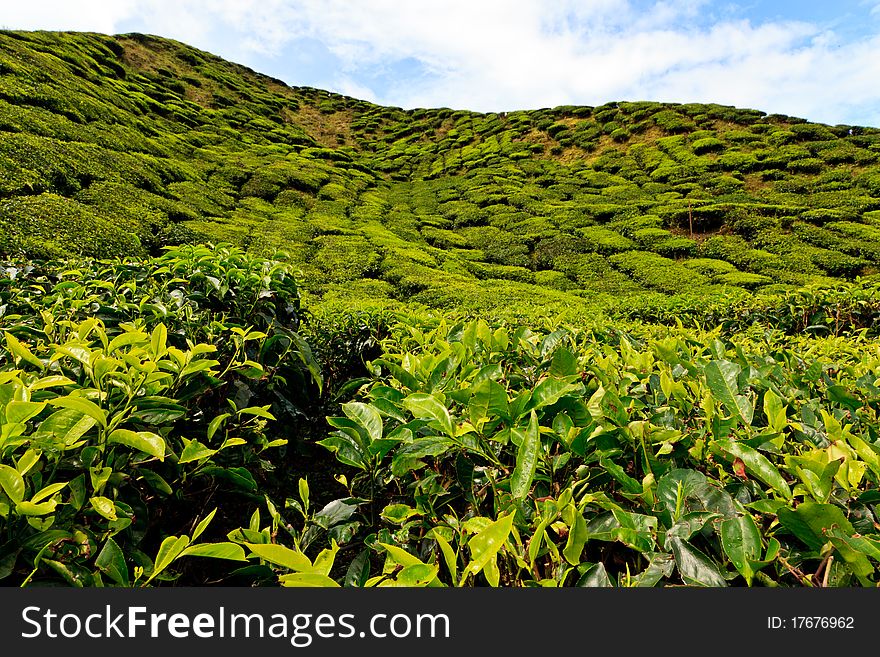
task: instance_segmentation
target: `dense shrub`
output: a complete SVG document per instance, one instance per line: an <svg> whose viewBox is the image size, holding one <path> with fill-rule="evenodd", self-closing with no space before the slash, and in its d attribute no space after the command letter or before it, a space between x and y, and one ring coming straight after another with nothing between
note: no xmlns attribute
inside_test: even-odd
<svg viewBox="0 0 880 657"><path fill-rule="evenodd" d="M629 250L635 248L635 242L612 230L602 227L588 227L577 230L585 245L589 250L604 254L611 254Z"/></svg>
<svg viewBox="0 0 880 657"><path fill-rule="evenodd" d="M82 255L91 256L137 254L143 252L140 241L134 233L137 224L127 223L123 220L116 221L92 207L64 197L49 193L31 197L16 198L0 201L0 253L29 254L37 257L52 258L67 255Z"/></svg>
<svg viewBox="0 0 880 657"><path fill-rule="evenodd" d="M384 578L411 585L545 585L624 586L679 582L695 585L806 583L788 560L813 569L823 557L801 547L823 539L837 554L851 554L843 576L847 583L873 586L877 571L869 545L860 553L847 553L857 532L877 533L868 523L830 526L822 539L802 529L825 513L843 519L862 488L877 478L873 452L863 450L876 410L821 383L827 360L817 367L785 347L767 355L747 345L709 344L680 332L656 340L622 333L581 334L562 327L549 333L477 322L438 324L428 334L404 324L375 363L377 375L361 399L343 406L343 415L329 419L335 431L321 443L359 472L350 485L353 497L369 492L374 515L387 539L371 549L382 558L381 573L368 570L368 585ZM804 468L824 468L828 457L820 438L845 435L837 415L852 417L850 440L862 450L845 453L848 464L868 459L856 482L829 477L832 488L811 486ZM676 536L672 528L690 514L708 512L720 522ZM748 527L749 542L762 560L738 561L743 533L726 522ZM851 385L869 370L864 357L844 375ZM419 502L399 501L398 487L422 492ZM769 514L786 530L770 535L763 518ZM782 399L776 391L797 389L805 401ZM753 448L745 437L754 434L776 442ZM587 481L589 492L586 505L574 503ZM455 427L466 427L471 440L458 441ZM438 362L447 363L442 379L431 375ZM460 522L461 517L480 518L480 523ZM699 568L693 567L692 555L699 554Z"/></svg>
<svg viewBox="0 0 880 657"><path fill-rule="evenodd" d="M345 282L373 276L377 273L382 257L373 247L369 241L359 236L347 236L325 235L314 239L316 249L313 259L314 265L322 271L327 280L334 282Z"/></svg>
<svg viewBox="0 0 880 657"><path fill-rule="evenodd" d="M864 268L869 264L866 260L838 252L823 249L811 255L811 260L829 274L837 277L852 278L860 274Z"/></svg>
<svg viewBox="0 0 880 657"><path fill-rule="evenodd" d="M229 248L183 247L154 260L68 263L55 267L28 262L8 268L0 290L6 311L0 319L5 340L0 349L0 368L5 374L0 390L4 432L16 437L2 451L3 490L0 523L8 540L2 547L6 583L61 581L73 586L118 585L175 579L181 571L163 556L173 527L193 527L198 519L205 520L186 540L194 543L215 514L201 504L205 497L234 504L256 492L272 470L262 454L278 451L288 438L266 436L266 423L277 417L290 421L305 408L310 391L319 389L321 378L311 352L295 331L300 315L297 287L289 267L280 262L257 259ZM242 561L245 553L226 541L204 543L175 557L195 555ZM241 520L223 509L215 521L233 530Z"/></svg>
<svg viewBox="0 0 880 657"><path fill-rule="evenodd" d="M722 151L725 147L725 143L721 140L713 137L705 137L694 141L693 141L691 146L695 154L700 155L705 153Z"/></svg>
<svg viewBox="0 0 880 657"><path fill-rule="evenodd" d="M642 251L630 251L630 252L614 255L609 258L614 267L624 272L646 287L671 294L687 291L692 291L708 284L709 280L697 271L685 267L668 258L663 257L656 254Z"/></svg>
<svg viewBox="0 0 880 657"><path fill-rule="evenodd" d="M518 236L494 227L465 228L460 232L471 248L482 250L488 262L525 267L529 266L529 249L527 244Z"/></svg>

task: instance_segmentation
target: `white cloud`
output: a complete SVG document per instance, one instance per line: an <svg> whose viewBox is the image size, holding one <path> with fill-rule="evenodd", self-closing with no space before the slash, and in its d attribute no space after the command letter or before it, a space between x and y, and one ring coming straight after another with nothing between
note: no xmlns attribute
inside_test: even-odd
<svg viewBox="0 0 880 657"><path fill-rule="evenodd" d="M333 89L338 93L370 102L377 103L379 100L375 91L368 86L360 83L349 77L343 76L336 79L332 85Z"/></svg>
<svg viewBox="0 0 880 657"><path fill-rule="evenodd" d="M7 0L0 8L0 24L3 28L25 30L55 30L90 31L112 33L119 21L133 14L138 0L120 0L116 1L98 0L83 0L79 2L71 2L67 0L55 0L25 1Z"/></svg>
<svg viewBox="0 0 880 657"><path fill-rule="evenodd" d="M719 6L706 0L662 0L647 6L623 0L433 0L132 0L106 2L90 1L75 3L59 1L22 3L0 8L0 24L26 28L39 27L112 31L116 25L143 25L142 30L176 38L245 63L273 58L271 73L293 84L304 82L285 75L285 52L303 38L316 39L338 59L339 69L323 82L337 91L403 107L446 106L483 110L531 108L561 104L596 104L623 99L721 103L791 114L831 123L844 122L880 124L880 34L846 42L839 35L804 21L753 22L713 17ZM401 61L418 62L420 70L412 76L376 83Z"/></svg>
<svg viewBox="0 0 880 657"><path fill-rule="evenodd" d="M642 11L624 0L601 0L586 3L570 0L550 4L536 0L514 2L459 0L427 3L368 0L352 3L341 0L305 0L295 5L277 2L279 22L287 28L271 35L271 49L281 49L285 38L311 37L320 40L341 60L349 79L391 60L415 59L431 75L392 84L379 100L404 107L449 106L485 110L526 108L568 103L598 104L617 99L658 99L687 102L717 102L803 116L832 123L841 122L851 115L880 125L880 89L869 81L880 73L880 42L877 37L842 44L835 34L801 21L754 23L742 20L723 20L701 28L698 18L710 3L700 0L667 0Z"/></svg>

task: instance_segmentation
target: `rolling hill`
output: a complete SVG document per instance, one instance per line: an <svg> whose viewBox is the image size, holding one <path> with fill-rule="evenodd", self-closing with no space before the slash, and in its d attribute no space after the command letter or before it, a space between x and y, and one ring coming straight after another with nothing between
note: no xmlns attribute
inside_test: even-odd
<svg viewBox="0 0 880 657"><path fill-rule="evenodd" d="M714 296L773 293L810 283L876 274L880 256L880 129L821 125L794 118L717 105L616 102L597 107L568 107L489 114L447 109L400 110L309 88L293 87L174 41L150 36L3 32L0 41L0 252L36 257L145 255L170 244L198 241L230 242L262 255L282 250L304 271L304 288L319 303L347 305L369 300L378 305L420 304L433 308L520 316L565 312L574 317L683 292Z"/></svg>

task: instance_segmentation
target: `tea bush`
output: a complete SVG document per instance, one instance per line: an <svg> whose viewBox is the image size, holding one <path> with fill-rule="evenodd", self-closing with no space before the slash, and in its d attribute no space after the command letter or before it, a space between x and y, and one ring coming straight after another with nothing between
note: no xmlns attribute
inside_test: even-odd
<svg viewBox="0 0 880 657"><path fill-rule="evenodd" d="M708 284L709 280L698 272L678 264L673 260L652 253L640 251L631 251L626 253L612 256L608 259L616 268L624 272L646 287L658 290L670 294L691 290L702 287Z"/></svg>
<svg viewBox="0 0 880 657"><path fill-rule="evenodd" d="M859 494L880 476L874 430L877 408L871 401L876 347L846 353L847 366L798 358L798 346L734 344L675 331L653 337L556 329L550 333L490 326L481 321L451 324L442 321L428 332L408 321L387 341L383 357L373 362L374 379L361 400L343 404L344 415L328 419L336 431L321 443L359 473L348 481L353 495L369 498L375 531L364 538L364 558L349 566L345 583L368 586L401 585L649 586L680 583L691 585L875 585L878 557L873 497ZM252 554L273 565L282 584L304 584L311 567L291 567L256 545ZM374 571L368 556L381 559Z"/></svg>
<svg viewBox="0 0 880 657"><path fill-rule="evenodd" d="M234 505L255 497L274 468L265 457L288 443L288 434L267 435L266 423L278 417L295 423L321 382L320 371L306 342L295 332L301 317L296 283L289 268L281 262L254 258L234 248L190 247L171 249L155 260L67 263L62 266L26 264L7 267L1 284L0 414L2 418L0 523L5 540L0 551L0 578L13 583L62 581L74 586L125 585L177 578L181 571L170 563L188 555L244 561L244 551L227 541L194 544L216 513L198 510L207 500ZM168 536L174 531L187 528L191 534Z"/></svg>

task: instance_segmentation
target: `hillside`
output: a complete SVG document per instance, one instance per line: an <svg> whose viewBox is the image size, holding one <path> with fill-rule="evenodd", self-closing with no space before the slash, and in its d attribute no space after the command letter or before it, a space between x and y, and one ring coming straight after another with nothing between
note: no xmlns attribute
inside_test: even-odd
<svg viewBox="0 0 880 657"><path fill-rule="evenodd" d="M226 584L253 586L662 586L877 587L880 574L880 129L829 125L733 107L629 102L488 114L446 109L401 110L281 82L174 41L141 35L0 32L0 585L100 587Z"/></svg>
<svg viewBox="0 0 880 657"><path fill-rule="evenodd" d="M618 305L620 300L698 291L704 295L768 291L877 273L880 252L880 129L812 124L799 119L724 106L626 102L492 114L436 109L402 111L308 88L293 87L173 41L148 36L4 32L0 36L0 252L41 257L70 255L109 256L156 253L162 245L205 240L230 242L264 255L282 249L303 269L305 290L326 303L424 304L429 307L506 315L512 306L525 316L563 311L575 316Z"/></svg>

